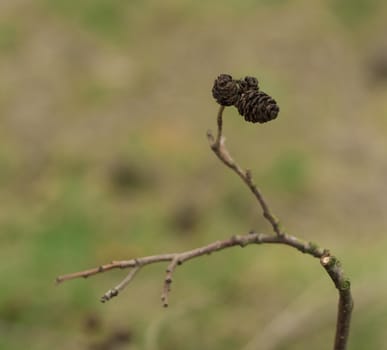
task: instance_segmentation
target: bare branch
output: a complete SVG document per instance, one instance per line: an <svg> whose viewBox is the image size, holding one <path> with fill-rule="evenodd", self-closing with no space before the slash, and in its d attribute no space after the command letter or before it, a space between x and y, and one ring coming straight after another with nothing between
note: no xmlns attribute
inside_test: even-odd
<svg viewBox="0 0 387 350"><path fill-rule="evenodd" d="M288 245L304 253L306 253L318 258L326 257L327 250L318 247L313 243L300 240L295 237L288 235L276 236L260 233L251 232L245 235L236 235L224 240L220 240L204 246L188 251L177 253L155 255L128 260L116 261L96 268L68 274L57 277L57 282L61 282L77 278L85 278L99 273L106 272L114 268L131 268L131 270L124 280L115 287L111 289L102 296L101 301L105 302L116 296L122 290L132 281L135 275L140 269L146 265L157 263L170 261L166 271L162 296L163 305L168 307L168 295L172 281L174 272L178 266L187 261L204 255L208 255L214 252L237 246L242 247L252 244L283 244Z"/></svg>
<svg viewBox="0 0 387 350"><path fill-rule="evenodd" d="M349 334L351 316L353 308L353 301L350 288L350 281L345 276L340 263L334 256L327 255L320 258L321 264L325 269L333 281L339 292L339 299L337 319L336 330L335 345L334 350L345 350Z"/></svg>
<svg viewBox="0 0 387 350"><path fill-rule="evenodd" d="M125 279L123 280L115 287L106 292L101 298L101 302L105 302L118 295L120 291L124 289L130 282L134 277L141 267L142 266L137 266L133 268L132 268Z"/></svg>
<svg viewBox="0 0 387 350"><path fill-rule="evenodd" d="M126 260L120 261L113 261L108 264L102 265L98 267L86 270L68 274L59 276L55 279L57 283L61 283L68 280L79 278L86 278L93 275L115 269L133 268L137 266L144 266L156 262L169 261L173 258L174 254L160 254L162 255L149 256L137 259Z"/></svg>
<svg viewBox="0 0 387 350"><path fill-rule="evenodd" d="M302 251L303 247L297 247L298 240L292 236L293 243L289 244L289 236L281 229L279 220L273 215L268 205L261 192L254 183L250 170L243 171L241 167L233 160L225 146L224 138L222 135L223 124L222 119L224 108L222 105L218 111L217 122L218 127L216 140L209 131L207 135L213 151L221 161L236 173L250 189L259 203L263 211L263 215L271 224L275 233L280 239L281 243L286 244L290 245ZM339 302L334 350L344 350L346 349L349 332L352 309L353 309L353 301L350 289L350 282L344 275L340 262L326 250L321 256L312 254L320 259L322 265L328 273L339 292ZM304 252L310 253L308 250Z"/></svg>
<svg viewBox="0 0 387 350"><path fill-rule="evenodd" d="M84 278L115 269L131 269L125 278L116 286L105 293L101 298L102 302L108 301L119 294L133 279L138 271L146 265L163 262L169 262L166 272L161 297L164 307L168 306L168 298L173 278L173 274L177 267L186 261L236 246L244 247L253 244L280 244L289 246L319 259L321 264L328 274L339 292L339 301L334 350L346 350L353 304L349 281L345 276L339 260L326 249L321 248L311 242L304 241L288 234L282 229L279 221L273 214L261 192L255 184L250 170L243 170L233 159L225 146L225 140L222 134L224 106L221 106L217 116L217 134L215 138L211 132L207 133L211 148L216 155L223 163L237 174L249 188L260 205L263 215L272 226L275 235L251 232L244 235L235 235L228 239L217 241L202 247L179 253L162 254L121 261L116 261L94 268L64 275L57 277L57 283L77 278Z"/></svg>
<svg viewBox="0 0 387 350"><path fill-rule="evenodd" d="M217 117L217 126L218 126L216 139L209 130L207 133L207 136L210 143L211 148L217 156L224 164L235 172L243 181L247 185L258 201L261 207L263 212L263 216L268 220L272 227L275 233L279 236L284 234L279 221L272 213L262 193L254 183L252 177L251 171L249 170L244 171L234 160L229 153L225 145L225 139L222 135L223 123L222 115L223 117L224 106L220 106Z"/></svg>

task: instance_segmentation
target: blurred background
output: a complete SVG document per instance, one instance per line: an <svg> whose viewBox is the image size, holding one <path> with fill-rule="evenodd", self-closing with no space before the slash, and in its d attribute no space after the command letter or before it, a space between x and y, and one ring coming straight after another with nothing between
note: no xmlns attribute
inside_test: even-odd
<svg viewBox="0 0 387 350"><path fill-rule="evenodd" d="M152 350L175 349L329 349L333 341L336 316L337 292L317 260L284 246L256 246L225 251L187 263L176 271L169 309L162 309L160 300L165 264L146 267L122 294L105 305L98 302L101 295L124 277L127 271L115 271L84 280L76 280L55 287L55 276L116 260L166 252L183 251L253 229L259 232L272 232L251 195L239 179L219 162L209 149L205 134L208 129L215 129L218 107L210 95L213 82L219 73L230 73L237 79L249 74L259 78L261 89L276 98L282 110L275 121L262 125L246 124L233 108L226 109L224 131L231 154L244 167L249 167L272 208L288 232L328 248L340 258L352 282L355 304L349 349L386 349L387 288L387 213L387 2L380 0L271 0L217 0L205 2L184 0L144 1L96 0L0 0L0 259L0 349L87 349L100 350L131 349Z"/></svg>

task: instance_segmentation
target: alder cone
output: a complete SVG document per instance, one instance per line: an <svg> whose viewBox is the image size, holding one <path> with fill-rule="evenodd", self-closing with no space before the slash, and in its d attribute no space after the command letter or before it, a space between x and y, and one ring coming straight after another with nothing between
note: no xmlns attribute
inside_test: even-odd
<svg viewBox="0 0 387 350"><path fill-rule="evenodd" d="M212 94L217 103L224 106L231 106L235 104L238 100L239 96L239 87L237 81L233 80L232 76L227 74L220 74L214 82L212 90Z"/></svg>
<svg viewBox="0 0 387 350"><path fill-rule="evenodd" d="M265 93L261 91L255 90L248 90L240 95L240 97L234 106L238 109L239 114L243 116L246 121L254 123L264 123L270 121L274 119L278 116L279 111L279 107L274 99Z"/></svg>
<svg viewBox="0 0 387 350"><path fill-rule="evenodd" d="M243 93L244 93L250 90L254 90L258 91L259 89L259 85L258 80L254 77L247 76L242 80L238 80L238 82L240 89L240 94Z"/></svg>

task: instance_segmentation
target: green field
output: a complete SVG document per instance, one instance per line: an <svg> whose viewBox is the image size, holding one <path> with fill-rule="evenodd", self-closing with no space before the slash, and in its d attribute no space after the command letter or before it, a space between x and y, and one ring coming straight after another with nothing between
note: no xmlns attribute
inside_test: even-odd
<svg viewBox="0 0 387 350"><path fill-rule="evenodd" d="M282 110L275 121L261 125L245 123L234 108L226 108L224 131L230 151L243 167L250 168L272 209L290 233L330 249L341 261L352 284L355 303L349 350L386 349L387 289L387 48L386 37L387 3L381 0L334 1L234 0L201 2L185 0L145 1L94 0L2 0L0 4L0 291L0 350L28 350L69 349L118 350L222 349L263 350L330 349L335 331L337 292L317 260L286 247L265 245L231 249L186 263L175 272L169 308L163 309L160 300L166 264L145 267L126 290L108 303L102 304L98 299L124 277L127 271L114 271L85 280L76 280L55 286L55 276L117 260L161 253L187 250L236 234L271 231L247 187L212 154L205 135L208 129L216 130L217 106L210 93L214 79L222 72L238 78L250 75L258 77L262 89L276 98Z"/></svg>

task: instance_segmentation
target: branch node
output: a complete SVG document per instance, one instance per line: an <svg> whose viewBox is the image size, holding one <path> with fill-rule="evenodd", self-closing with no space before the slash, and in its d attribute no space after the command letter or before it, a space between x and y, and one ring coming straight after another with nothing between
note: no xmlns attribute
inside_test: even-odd
<svg viewBox="0 0 387 350"><path fill-rule="evenodd" d="M257 233L253 232L249 234L253 234L256 235L255 238L255 243L258 244L262 244L263 242L263 235L261 233Z"/></svg>
<svg viewBox="0 0 387 350"><path fill-rule="evenodd" d="M230 239L233 244L238 243L239 243L239 239L240 240L238 235L232 235Z"/></svg>
<svg viewBox="0 0 387 350"><path fill-rule="evenodd" d="M239 244L241 248L243 248L247 246L248 245L248 241L242 240L241 240Z"/></svg>
<svg viewBox="0 0 387 350"><path fill-rule="evenodd" d="M246 177L250 184L251 182L252 184L252 173L251 169L246 169L245 174Z"/></svg>
<svg viewBox="0 0 387 350"><path fill-rule="evenodd" d="M318 256L320 247L314 242L309 241L311 242L308 243L309 248L308 249L309 251L312 255L317 257Z"/></svg>
<svg viewBox="0 0 387 350"><path fill-rule="evenodd" d="M328 254L328 256L326 255L324 256L322 256L320 260L322 265L324 266L328 266L331 260L331 258Z"/></svg>
<svg viewBox="0 0 387 350"><path fill-rule="evenodd" d="M330 250L328 249L324 249L323 252L322 256L330 256L331 254L330 255Z"/></svg>
<svg viewBox="0 0 387 350"><path fill-rule="evenodd" d="M340 287L341 292L342 291L345 291L350 290L351 284L350 280L347 278L346 277Z"/></svg>
<svg viewBox="0 0 387 350"><path fill-rule="evenodd" d="M208 130L207 133L207 138L209 142L212 149L214 149L215 143L215 137L213 135L211 130Z"/></svg>

